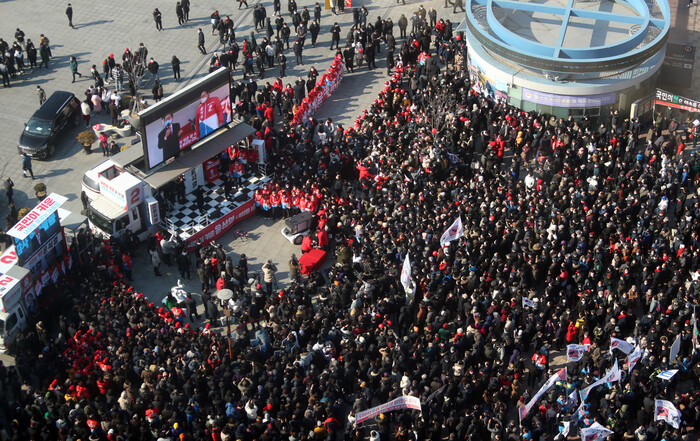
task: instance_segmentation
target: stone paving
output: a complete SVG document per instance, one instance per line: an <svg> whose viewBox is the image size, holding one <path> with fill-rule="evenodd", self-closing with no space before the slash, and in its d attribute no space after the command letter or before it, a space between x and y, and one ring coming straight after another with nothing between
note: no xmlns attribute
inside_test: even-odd
<svg viewBox="0 0 700 441"><path fill-rule="evenodd" d="M192 2L189 23L178 27L175 12L175 0L142 2L72 1L74 30L70 28L65 13L67 2L47 2L39 0L9 1L0 0L0 37L11 43L17 26L37 45L41 33L50 39L53 56L48 69L30 71L11 80L12 88L0 90L0 126L4 135L0 140L0 177L11 177L15 183L15 203L18 208L35 206L33 183L44 182L50 192L57 192L70 198L63 208L78 212L82 209L79 198L82 174L105 159L98 152L86 156L74 138L83 129L82 125L66 134L58 144L56 155L48 161L32 160L36 181L21 176L21 157L17 154L16 143L24 124L38 107L36 85L41 85L48 95L57 90L71 91L81 99L85 90L94 82L88 78L91 65L95 64L101 73L101 61L112 52L119 62L126 47L134 51L142 42L160 66L159 72L166 96L183 87L190 81L206 75L212 53L220 48L217 36L211 35L210 15L217 7L222 17L229 15L234 21L238 43L253 30L252 8L260 2L248 0L251 8L238 10L235 1L196 0ZM288 282L288 261L292 253L300 250L281 236L282 223L253 217L234 227L247 232L254 240L242 241L229 232L220 241L236 262L242 252L247 255L252 271L258 272L268 257L278 265L280 287ZM377 69L369 71L366 65L345 76L338 90L319 110L315 116L323 119L330 117L348 127L365 107L369 105L387 80L384 47L377 57ZM345 12L334 16L330 10L322 11L321 30L315 49L311 47L309 37L303 56L304 66L297 66L292 51L286 51L288 63L286 83L306 74L312 65L321 73L326 71L335 53L330 50L330 28L336 20L341 27L342 43L352 23L352 10L346 7ZM439 18L450 19L456 28L463 16L444 8L444 0L422 1L407 1L405 5L392 0L367 1L353 1L353 7L366 6L369 11L368 21L374 22L378 16L391 17L398 36L398 19L403 12L407 18L422 4L427 9L436 8ZM136 259L134 275L136 288L160 299L179 276L175 267L163 267L166 278L155 278L150 265L143 254ZM68 58L76 55L83 78L72 84ZM173 81L170 60L174 54L181 60L182 79L178 82ZM197 30L200 26L204 30L208 53L205 57L197 49ZM0 191L0 226L4 225L8 207L4 192ZM163 15L163 31L156 30L151 11L157 7ZM195 273L186 286L195 293L201 290ZM296 2L300 10L306 5L313 14L314 0L301 0ZM291 25L287 2L283 0L281 12L286 21ZM274 81L279 69L266 70L265 81ZM92 116L92 122L109 122L109 115ZM273 14L273 1L262 1L269 16ZM241 68L234 72L234 80L243 77ZM150 85L140 90L150 99ZM265 33L255 32L256 38L260 40Z"/></svg>
<svg viewBox="0 0 700 441"><path fill-rule="evenodd" d="M104 159L100 154L85 155L74 139L81 127L67 134L58 145L55 157L47 161L32 161L36 181L22 177L20 157L15 145L25 123L38 106L36 85L41 85L49 96L55 90L72 90L80 99L92 81L87 78L92 63L101 71L101 61L112 52L119 61L126 47L134 51L142 41L160 66L159 76L163 80L166 96L189 82L206 74L212 52L219 49L218 38L211 34L210 15L217 7L222 17L229 15L234 21L239 42L253 30L252 8L258 1L249 1L250 9L238 10L235 1L196 0L192 2L189 23L178 27L175 12L175 0L157 0L145 2L72 1L74 30L70 28L65 13L67 2L47 2L40 0L0 0L0 37L12 43L16 27L20 27L37 46L41 32L50 39L53 56L49 68L26 73L12 80L12 88L0 90L0 125L3 135L0 139L0 177L11 177L15 183L15 201L18 208L35 206L36 200L32 187L35 182L45 182L50 192L57 192L70 198L64 208L80 212L80 184L83 173ZM320 119L330 117L348 127L373 100L386 81L385 47L377 58L378 69L370 71L365 65L343 79L340 87L315 115ZM287 262L292 252L298 250L280 235L282 224L254 217L233 228L247 231L257 239L242 243L229 232L221 241L237 262L239 253L247 253L253 271L257 271L268 257L279 266L281 286L286 282ZM330 28L336 20L341 27L341 42L352 24L351 8L346 8L344 13L333 15L330 10L323 10L320 35L315 49L308 44L304 52L304 66L296 66L291 50L286 52L288 63L286 83L306 74L312 65L322 74L328 67L335 51L330 51ZM405 5L394 0L357 0L352 7L366 6L369 11L368 21L374 22L378 16L391 17L398 36L398 19L402 13L408 18L421 4L427 9L436 8L439 18L451 19L455 29L464 16L444 7L445 0L417 1L408 0ZM697 5L687 9L687 0L672 0L673 30L670 40L696 43L700 16ZM178 279L172 266L164 279L154 279L151 267L144 261L135 272L137 289L160 295ZM83 78L72 84L68 61L70 55L76 55ZM172 78L170 59L176 54L182 63L182 80L176 83ZM204 29L208 53L205 57L197 49L197 27ZM156 6L162 12L164 31L157 31L151 14ZM0 225L4 225L7 208L5 194L0 196ZM306 5L312 13L314 0L299 0L299 10ZM274 81L278 68L266 71L265 81ZM282 1L282 16L291 24L286 2ZM268 14L272 16L272 0L262 1ZM93 117L92 122L109 122L109 116ZM194 276L187 288L199 292ZM242 72L239 68L234 74L234 79L241 78ZM693 89L686 96L700 98ZM150 99L150 85L144 93ZM261 38L264 32L256 32L256 38Z"/></svg>

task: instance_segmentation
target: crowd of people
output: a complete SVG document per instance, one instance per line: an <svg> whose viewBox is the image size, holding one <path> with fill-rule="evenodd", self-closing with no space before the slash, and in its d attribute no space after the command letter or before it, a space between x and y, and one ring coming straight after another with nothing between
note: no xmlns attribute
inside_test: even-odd
<svg viewBox="0 0 700 441"><path fill-rule="evenodd" d="M488 96L470 78L463 63L466 48L462 35L452 35L445 23L407 38L385 88L350 128L314 120L278 130L261 105L275 109L271 87L241 87L237 114L253 124L269 147L269 165L276 180L256 195L261 211L274 217L302 210L314 213L312 232L303 252L316 245L336 255L329 270L300 277L297 258L290 259L291 283L276 288L272 261L257 279L249 274L245 255L236 265L221 247L198 245L193 257L172 248L164 237L148 240L154 264L177 264L184 278L194 264L202 286L205 320L200 320L190 295L186 313L168 297L163 307L129 286L129 263L138 249L133 241L119 243L84 239L93 244L88 258L57 285L55 313L24 334L16 347L18 371L0 369L0 383L5 399L0 405L0 438L40 440L280 440L443 440L550 440L560 437L559 426L577 416L569 437L596 422L614 431L609 439L647 441L690 439L700 419L700 375L693 331L698 300L700 255L698 234L700 159L684 150L683 130L675 123L660 117L646 134L638 122L614 114L603 124L525 112ZM423 411L404 410L382 414L356 425L357 413L405 395L421 398ZM553 386L520 422L518 412L556 370L549 365L567 366L567 378ZM670 400L682 413L679 430L654 418L654 399ZM580 408L572 396L608 372L617 361L623 378L592 390ZM630 370L624 353L609 348L612 337L640 346L640 361ZM590 344L581 361L566 363L562 352L568 344ZM465 236L441 246L440 237L459 217ZM233 340L212 331L222 315L235 325ZM407 255L412 267L412 288L405 290L399 277ZM233 298L222 306L214 294L223 287L233 290ZM680 336L679 356L670 360L670 345ZM669 368L680 370L668 381L657 376Z"/></svg>

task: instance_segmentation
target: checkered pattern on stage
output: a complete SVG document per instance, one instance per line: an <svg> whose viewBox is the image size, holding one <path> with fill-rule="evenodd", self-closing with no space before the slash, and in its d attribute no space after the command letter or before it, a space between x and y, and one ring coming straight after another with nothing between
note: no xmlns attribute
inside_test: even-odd
<svg viewBox="0 0 700 441"><path fill-rule="evenodd" d="M182 204L176 203L173 209L168 210L166 214L165 226L167 230L185 240L205 227L215 220L227 214L252 198L255 190L269 181L269 177L252 176L245 178L236 192L232 191L231 198L226 200L223 188L223 182L220 180L202 185L204 192L204 211L200 212L197 206L195 194L186 194L186 202Z"/></svg>

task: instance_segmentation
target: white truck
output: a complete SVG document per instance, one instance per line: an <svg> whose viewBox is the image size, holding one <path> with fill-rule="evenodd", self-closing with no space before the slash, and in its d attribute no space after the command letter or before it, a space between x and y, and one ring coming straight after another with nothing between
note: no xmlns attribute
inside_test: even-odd
<svg viewBox="0 0 700 441"><path fill-rule="evenodd" d="M157 202L153 197L153 189L142 179L127 169L144 157L142 151L136 146L123 151L89 170L83 177L82 184L82 190L87 194L89 201L87 209L87 215L91 231L108 238L113 236L117 237L129 230L136 234L143 241L148 233L157 231L159 222Z"/></svg>
<svg viewBox="0 0 700 441"><path fill-rule="evenodd" d="M253 202L253 189L265 184L270 179L266 176L251 178L233 200L224 200L217 170L214 177L210 176L212 168L216 169L217 159L211 159L232 145L248 145L247 137L255 130L246 124L234 120L227 128L209 136L206 140L194 144L192 150L151 170L145 171L143 149L139 146L133 146L102 162L85 173L81 187L88 197L87 216L92 233L106 237L119 237L129 229L141 240L159 230L165 230L187 242L189 248L193 248L196 240L201 239L203 243L216 239L235 223L255 213ZM208 203L203 213L193 209L193 196L188 196L189 203L171 205L168 218L161 218L161 206L156 194L180 176L184 177L185 193L189 195L200 186L207 192L204 199L218 201L213 205ZM254 147L264 151L264 145Z"/></svg>
<svg viewBox="0 0 700 441"><path fill-rule="evenodd" d="M33 292L30 271L17 265L18 260L14 245L5 251L0 258L0 306L0 353L5 353L21 331L27 327L28 314L36 309L36 298Z"/></svg>

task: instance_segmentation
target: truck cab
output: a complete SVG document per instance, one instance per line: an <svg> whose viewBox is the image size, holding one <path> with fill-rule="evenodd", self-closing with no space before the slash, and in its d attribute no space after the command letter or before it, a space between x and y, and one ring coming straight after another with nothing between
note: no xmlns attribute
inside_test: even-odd
<svg viewBox="0 0 700 441"><path fill-rule="evenodd" d="M16 339L18 334L27 327L28 319L28 302L35 306L36 297L32 294L25 297L22 287L22 279L28 276L29 271L21 267L15 265L8 270L5 274L0 275L0 353L5 353Z"/></svg>
<svg viewBox="0 0 700 441"><path fill-rule="evenodd" d="M9 347L14 343L19 333L27 327L27 314L22 305L18 303L17 307L7 312L0 312L0 353L4 353L8 352Z"/></svg>
<svg viewBox="0 0 700 441"><path fill-rule="evenodd" d="M106 168L101 167L94 178L99 186L99 193L93 194L88 203L87 216L92 233L106 237L119 237L130 230L141 240L145 239L149 233L157 230L158 226L150 223L147 217L147 204L152 200L150 186L138 177L116 165L106 161Z"/></svg>
<svg viewBox="0 0 700 441"><path fill-rule="evenodd" d="M97 234L102 234L104 238L115 237L119 237L129 229L141 239L146 238L148 231L148 223L144 217L143 209L144 205L143 203L126 210L115 203L103 195L98 195L89 203L87 215L91 231Z"/></svg>

